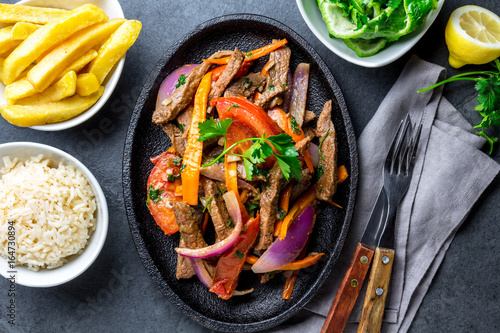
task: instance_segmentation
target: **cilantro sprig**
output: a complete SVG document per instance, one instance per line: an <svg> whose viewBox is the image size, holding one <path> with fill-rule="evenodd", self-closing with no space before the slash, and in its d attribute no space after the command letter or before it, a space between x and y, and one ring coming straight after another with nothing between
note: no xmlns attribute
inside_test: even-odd
<svg viewBox="0 0 500 333"><path fill-rule="evenodd" d="M485 133L485 129L494 126L500 125L500 61L497 59L491 63L496 70L490 71L481 71L469 72L456 75L424 89L419 90L418 93L424 92L435 88L443 84L454 81L465 80L476 81L475 88L479 93L477 100L478 104L475 108L483 118L473 129L481 129L477 134L487 140L490 145L490 149L489 153L492 154L494 143L498 141L498 137L491 137Z"/></svg>
<svg viewBox="0 0 500 333"><path fill-rule="evenodd" d="M284 177L288 180L291 178L301 179L301 167L300 162L297 158L299 155L294 146L294 140L287 134L283 133L278 135L270 136L266 138L265 134L261 137L247 138L234 143L229 147L224 146L223 152L217 157L208 163L201 166L208 167L218 162L226 154L237 156L243 159L248 181L251 180L253 175L260 175L261 172L256 165L264 162L269 156L274 155L280 167ZM200 137L197 141L203 141L216 136L225 136L229 127L232 123L232 119L226 119L216 122L212 118L198 124ZM246 141L250 141L254 144L243 154L229 153L232 149L241 143Z"/></svg>

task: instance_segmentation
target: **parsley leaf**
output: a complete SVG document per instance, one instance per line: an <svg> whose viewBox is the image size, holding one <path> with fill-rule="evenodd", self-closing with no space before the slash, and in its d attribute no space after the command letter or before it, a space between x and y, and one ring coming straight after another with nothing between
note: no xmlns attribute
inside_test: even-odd
<svg viewBox="0 0 500 333"><path fill-rule="evenodd" d="M181 159L179 158L173 158L173 162L174 166L179 166L181 162Z"/></svg>
<svg viewBox="0 0 500 333"><path fill-rule="evenodd" d="M197 141L204 141L213 137L225 135L229 127L233 121L228 118L223 120L215 121L213 117L205 121L198 123L199 132L200 136Z"/></svg>
<svg viewBox="0 0 500 333"><path fill-rule="evenodd" d="M184 170L186 166L186 163L184 163L181 165L180 172L181 174Z"/></svg>
<svg viewBox="0 0 500 333"><path fill-rule="evenodd" d="M180 86L185 84L186 82L186 78L188 77L184 74L181 74L178 80L178 83L174 86L177 88L181 87Z"/></svg>
<svg viewBox="0 0 500 333"><path fill-rule="evenodd" d="M301 129L300 129L298 124L297 123L296 118L293 116L291 116L291 121L290 125L293 132L294 133L298 135L301 133Z"/></svg>
<svg viewBox="0 0 500 333"><path fill-rule="evenodd" d="M318 179L324 174L324 167L322 163L319 163L318 168L316 170L316 175Z"/></svg>
<svg viewBox="0 0 500 333"><path fill-rule="evenodd" d="M261 206L257 203L252 201L248 201L244 204L248 213L250 213L255 210L258 210L260 207Z"/></svg>
<svg viewBox="0 0 500 333"><path fill-rule="evenodd" d="M300 164L300 162L297 158L293 156L283 155L275 155L276 157L284 177L288 180L292 177L300 180L301 178L301 172L302 168Z"/></svg>
<svg viewBox="0 0 500 333"><path fill-rule="evenodd" d="M176 123L178 124L176 125L183 134L185 126L185 125L180 123Z"/></svg>
<svg viewBox="0 0 500 333"><path fill-rule="evenodd" d="M234 224L232 220L230 218L226 224L226 227L234 227Z"/></svg>
<svg viewBox="0 0 500 333"><path fill-rule="evenodd" d="M435 88L445 83L463 80L476 81L475 88L478 92L477 100L478 104L475 108L483 118L474 128L481 130L476 134L483 137L490 143L490 149L489 153L492 154L494 143L498 141L498 137L491 137L484 131L490 127L500 125L500 60L496 59L491 63L495 70L489 71L480 71L458 74L429 87L419 90L418 93L424 92Z"/></svg>
<svg viewBox="0 0 500 333"><path fill-rule="evenodd" d="M243 259L244 255L244 254L237 250L236 249L235 253L240 260Z"/></svg>
<svg viewBox="0 0 500 333"><path fill-rule="evenodd" d="M156 203L161 200L162 200L161 193L165 192L158 189L154 189L152 185L149 186L147 198L155 203Z"/></svg>

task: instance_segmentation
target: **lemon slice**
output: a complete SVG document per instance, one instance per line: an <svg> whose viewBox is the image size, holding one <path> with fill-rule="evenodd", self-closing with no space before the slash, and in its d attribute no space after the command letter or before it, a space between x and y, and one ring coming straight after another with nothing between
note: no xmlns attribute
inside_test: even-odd
<svg viewBox="0 0 500 333"><path fill-rule="evenodd" d="M473 5L468 5L456 9L451 15L445 29L445 37L447 46L450 53L449 62L452 67L458 68L468 64L483 64L492 61L500 56L500 19L498 15L484 8Z"/></svg>

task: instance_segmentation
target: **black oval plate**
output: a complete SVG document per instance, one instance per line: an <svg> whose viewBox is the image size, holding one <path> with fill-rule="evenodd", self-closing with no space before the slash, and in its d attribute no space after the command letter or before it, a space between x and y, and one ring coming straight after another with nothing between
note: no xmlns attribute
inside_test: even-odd
<svg viewBox="0 0 500 333"><path fill-rule="evenodd" d="M237 14L216 18L203 23L169 48L149 75L136 104L127 133L123 164L123 182L125 205L131 231L140 257L147 271L170 301L196 321L209 328L224 331L257 331L276 326L292 316L310 300L331 272L338 258L348 230L354 203L357 180L357 154L354 134L343 96L333 76L324 62L310 45L290 28L272 19L257 15ZM311 63L307 109L319 113L327 99L333 99L333 118L338 138L339 164L345 164L349 172L349 179L339 186L335 201L344 208L340 210L326 204L318 217L309 245L308 250L326 254L319 263L300 274L290 300L282 300L284 281L281 274L262 286L251 272L242 272L238 289L256 288L253 293L226 301L219 299L195 278L178 281L175 276L177 256L174 250L180 240L178 235L166 236L155 223L145 204L147 178L153 166L149 158L158 155L170 146L170 141L160 128L151 121L159 86L165 77L175 69L187 63L197 63L217 50L232 49L237 46L240 50L249 51L270 43L273 38L286 38L292 51L291 64L292 70L301 62Z"/></svg>

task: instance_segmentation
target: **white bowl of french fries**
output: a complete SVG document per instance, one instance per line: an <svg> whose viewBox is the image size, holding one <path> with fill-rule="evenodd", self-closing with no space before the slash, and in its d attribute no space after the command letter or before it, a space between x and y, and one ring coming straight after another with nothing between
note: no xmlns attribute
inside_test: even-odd
<svg viewBox="0 0 500 333"><path fill-rule="evenodd" d="M126 20L118 0L25 0L14 5L0 4L0 49L0 114L5 120L14 125L46 131L55 131L67 129L83 123L97 113L110 97L120 78L125 63L125 53L135 42L142 26L140 22L135 20Z"/></svg>

